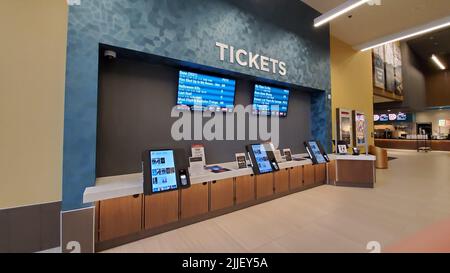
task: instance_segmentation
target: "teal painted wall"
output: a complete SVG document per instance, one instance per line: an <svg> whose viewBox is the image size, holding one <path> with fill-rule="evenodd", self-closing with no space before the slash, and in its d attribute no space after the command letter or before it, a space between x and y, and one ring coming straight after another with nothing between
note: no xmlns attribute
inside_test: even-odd
<svg viewBox="0 0 450 273"><path fill-rule="evenodd" d="M312 137L320 140L326 145L330 140L330 103L327 97L330 91L329 28L313 29L312 22L318 13L300 1L284 0L277 1L199 0L81 0L81 6L70 6L69 15L68 46L67 58L63 174L63 210L69 210L83 207L82 198L84 189L95 184L98 77L99 44L106 44L198 64L242 73L271 80L317 89L325 91L311 94ZM288 71L287 76L259 71L220 61L216 41L228 44L286 62Z"/></svg>

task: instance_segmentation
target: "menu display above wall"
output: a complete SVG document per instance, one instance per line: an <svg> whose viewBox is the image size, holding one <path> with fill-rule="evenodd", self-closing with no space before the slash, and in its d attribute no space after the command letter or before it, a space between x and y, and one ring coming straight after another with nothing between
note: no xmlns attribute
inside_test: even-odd
<svg viewBox="0 0 450 273"><path fill-rule="evenodd" d="M234 108L235 89L236 81L231 79L212 76L196 73L184 71L180 71L179 74L178 97L177 99L178 109L182 110L213 111L232 112Z"/></svg>
<svg viewBox="0 0 450 273"><path fill-rule="evenodd" d="M375 114L374 117L374 122L378 123L395 122L412 122L412 114L408 113L399 112L395 113L385 113Z"/></svg>
<svg viewBox="0 0 450 273"><path fill-rule="evenodd" d="M289 98L290 91L286 89L277 88L263 85L256 84L254 89L253 110L253 114L256 114L272 116L286 117L288 112Z"/></svg>

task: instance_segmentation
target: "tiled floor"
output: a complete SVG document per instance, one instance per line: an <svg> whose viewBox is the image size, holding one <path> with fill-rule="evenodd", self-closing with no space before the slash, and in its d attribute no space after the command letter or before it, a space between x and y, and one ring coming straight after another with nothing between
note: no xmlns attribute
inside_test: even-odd
<svg viewBox="0 0 450 273"><path fill-rule="evenodd" d="M377 184L375 189L364 189L323 186L209 220L113 249L106 252L369 252L366 248L368 241L379 241L383 249L441 220L450 217L450 153L436 152L426 154L406 151L390 151L389 155L399 159L390 161L390 170L377 170Z"/></svg>

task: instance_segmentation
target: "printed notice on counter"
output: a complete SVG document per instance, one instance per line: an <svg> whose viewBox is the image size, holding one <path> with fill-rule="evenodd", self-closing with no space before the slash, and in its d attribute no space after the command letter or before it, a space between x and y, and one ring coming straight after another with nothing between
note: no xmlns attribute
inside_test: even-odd
<svg viewBox="0 0 450 273"><path fill-rule="evenodd" d="M205 153L204 146L200 144L194 144L196 145L192 145L191 148L192 157L195 158L201 157L202 159L203 166L206 166Z"/></svg>

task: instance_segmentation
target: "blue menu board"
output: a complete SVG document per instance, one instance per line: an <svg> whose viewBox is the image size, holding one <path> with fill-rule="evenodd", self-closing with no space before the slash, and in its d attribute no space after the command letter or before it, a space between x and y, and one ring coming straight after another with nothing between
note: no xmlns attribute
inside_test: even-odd
<svg viewBox="0 0 450 273"><path fill-rule="evenodd" d="M177 102L179 109L206 111L213 111L232 112L234 108L235 88L235 80L220 77L216 77L192 72L180 71L179 74L179 78Z"/></svg>
<svg viewBox="0 0 450 273"><path fill-rule="evenodd" d="M256 114L274 116L286 117L288 112L290 90L272 87L257 84L255 86L253 104L253 113ZM275 108L278 107L278 109Z"/></svg>

